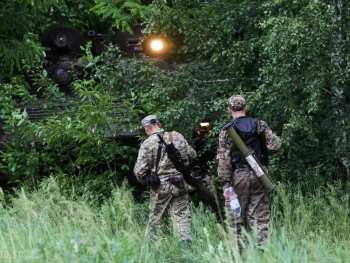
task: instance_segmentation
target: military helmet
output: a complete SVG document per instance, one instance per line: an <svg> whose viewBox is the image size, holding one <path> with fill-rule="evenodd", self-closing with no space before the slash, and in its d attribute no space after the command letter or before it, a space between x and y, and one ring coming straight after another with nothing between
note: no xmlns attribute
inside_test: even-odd
<svg viewBox="0 0 350 263"><path fill-rule="evenodd" d="M148 125L153 124L159 123L159 120L157 116L155 115L149 115L145 117L141 120L141 124L143 127Z"/></svg>
<svg viewBox="0 0 350 263"><path fill-rule="evenodd" d="M246 105L246 102L243 96L241 95L233 95L228 99L228 103L230 107L233 111L240 111L244 109Z"/></svg>

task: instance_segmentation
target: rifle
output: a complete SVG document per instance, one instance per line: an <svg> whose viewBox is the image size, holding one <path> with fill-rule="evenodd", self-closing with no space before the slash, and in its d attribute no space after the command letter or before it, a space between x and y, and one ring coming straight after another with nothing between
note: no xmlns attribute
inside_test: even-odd
<svg viewBox="0 0 350 263"><path fill-rule="evenodd" d="M191 170L191 166L187 165L180 152L174 145L173 143L167 144L162 136L158 134L159 139L161 143L165 145L165 150L169 158L179 172L182 173L184 180L190 185L194 187L199 197L202 202L210 207L215 212L219 219L223 222L223 218L220 209L218 198L216 195L216 190L212 189L213 191L208 190L202 183L204 177L200 176L193 176ZM214 189L215 187L212 181L209 182ZM182 183L176 182L180 184Z"/></svg>
<svg viewBox="0 0 350 263"><path fill-rule="evenodd" d="M175 146L172 142L168 144L165 142L163 137L159 134L158 133L158 137L161 143L164 144L166 153L167 153L169 158L175 167L183 176L185 181L190 185L197 188L199 185L202 179L202 177L198 176L192 176L191 173L191 168L189 165L185 164L185 161L182 156L180 152Z"/></svg>
<svg viewBox="0 0 350 263"><path fill-rule="evenodd" d="M229 136L233 143L238 149L244 157L250 167L254 172L256 176L260 179L261 183L264 185L265 189L268 193L274 191L276 187L276 186L270 179L267 174L267 172L266 168L261 165L261 164L254 155L254 152L248 148L236 131L233 126L234 122L230 122L223 127L224 130L227 130Z"/></svg>

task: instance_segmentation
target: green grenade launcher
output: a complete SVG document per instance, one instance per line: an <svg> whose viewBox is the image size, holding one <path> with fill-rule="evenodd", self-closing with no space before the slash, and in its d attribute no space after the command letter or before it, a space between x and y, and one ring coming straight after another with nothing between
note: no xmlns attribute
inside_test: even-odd
<svg viewBox="0 0 350 263"><path fill-rule="evenodd" d="M268 193L272 192L275 190L276 186L270 179L267 174L267 170L264 168L256 158L253 153L247 146L243 141L234 128L232 124L234 123L230 122L223 128L227 130L229 136L233 143L238 149L244 157L250 167L254 172L257 177L258 177Z"/></svg>

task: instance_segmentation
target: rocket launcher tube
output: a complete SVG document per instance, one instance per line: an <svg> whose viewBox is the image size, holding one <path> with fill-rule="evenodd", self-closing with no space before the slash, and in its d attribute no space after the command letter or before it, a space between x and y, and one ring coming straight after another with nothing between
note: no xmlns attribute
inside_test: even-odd
<svg viewBox="0 0 350 263"><path fill-rule="evenodd" d="M243 155L251 169L253 170L255 174L260 180L263 185L264 185L265 189L268 193L274 191L276 186L274 185L270 179L267 174L267 172L258 161L253 154L246 145L236 131L232 126L232 123L229 124L231 125L227 125L226 128L229 136L234 144Z"/></svg>

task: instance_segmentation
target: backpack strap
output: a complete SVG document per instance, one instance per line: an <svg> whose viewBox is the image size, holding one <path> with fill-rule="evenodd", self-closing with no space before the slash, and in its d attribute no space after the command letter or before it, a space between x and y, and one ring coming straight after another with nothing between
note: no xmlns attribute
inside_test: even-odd
<svg viewBox="0 0 350 263"><path fill-rule="evenodd" d="M155 168L155 174L158 174L159 164L161 156L162 150L162 144L159 140L158 145L158 147L156 159ZM160 137L160 135L157 136Z"/></svg>
<svg viewBox="0 0 350 263"><path fill-rule="evenodd" d="M165 148L165 152L167 153L167 148L168 144L165 141L162 135L161 134L157 134L157 135L159 139L158 145L159 144L157 153L155 169L155 173L157 174L162 151L162 147L164 144ZM172 144L173 140L173 132L168 132L169 136L170 144Z"/></svg>

